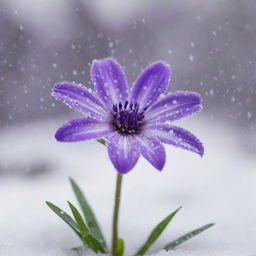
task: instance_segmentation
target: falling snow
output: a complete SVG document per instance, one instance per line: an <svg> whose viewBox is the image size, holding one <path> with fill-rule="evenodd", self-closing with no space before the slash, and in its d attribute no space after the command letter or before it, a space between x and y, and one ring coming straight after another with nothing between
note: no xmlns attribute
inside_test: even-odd
<svg viewBox="0 0 256 256"><path fill-rule="evenodd" d="M72 72L73 76L77 76L78 73L77 70L73 70Z"/></svg>
<svg viewBox="0 0 256 256"><path fill-rule="evenodd" d="M194 60L194 56L193 55L189 55L189 59L192 63Z"/></svg>
<svg viewBox="0 0 256 256"><path fill-rule="evenodd" d="M167 153L167 166L163 173L155 173L142 159L136 171L127 177L121 221L122 233L127 240L127 255L131 254L148 233L154 223L182 203L184 209L173 225L159 241L153 250L160 248L167 240L201 224L211 221L217 222L216 227L171 253L159 252L157 256L175 255L180 256L227 256L254 255L256 250L255 243L255 207L252 203L255 195L256 110L255 106L256 96L255 19L256 4L252 1L237 0L235 4L228 1L195 0L191 3L175 0L170 3L158 1L148 1L147 6L136 0L126 1L48 1L38 0L36 6L25 0L0 1L0 21L2 25L0 44L0 98L1 102L0 113L1 118L0 127L0 180L2 209L0 213L0 255L9 256L50 255L73 256L68 248L79 245L79 241L69 231L45 206L43 202L51 199L63 207L66 199L73 199L67 183L67 176L73 176L81 182L96 209L105 232L109 234L114 173L102 146L94 143L62 146L56 143L53 136L56 129L67 117L75 115L70 109L61 107L49 95L53 84L59 81L81 81L91 87L89 73L91 60L110 56L115 57L126 69L130 85L144 66L160 59L171 65L173 72L170 91L187 90L199 92L203 97L204 110L191 125L197 135L201 133L206 149L206 154L202 160L185 153L170 149ZM138 222L133 222L134 211L144 218ZM104 173L104 179L99 179L97 171ZM103 207L106 214L101 214Z"/></svg>

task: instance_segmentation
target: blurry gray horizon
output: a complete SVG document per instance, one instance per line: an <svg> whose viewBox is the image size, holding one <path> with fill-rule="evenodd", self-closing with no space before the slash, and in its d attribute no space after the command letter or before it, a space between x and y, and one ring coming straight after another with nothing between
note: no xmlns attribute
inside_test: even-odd
<svg viewBox="0 0 256 256"><path fill-rule="evenodd" d="M96 213L106 239L110 241L114 185L116 171L105 148L94 140L77 143L60 143L55 140L54 133L67 120L82 115L50 97L52 86L59 81L74 81L90 87L90 64L93 59L113 57L124 67L130 86L142 70L149 64L160 59L172 67L170 92L187 90L201 93L203 100L203 112L175 123L196 135L202 142L205 148L203 159L197 154L165 144L166 163L162 172L157 171L151 164L141 157L133 170L125 176L120 219L120 237L125 239L125 254L133 255L155 224L180 205L184 207L149 253L153 256L206 256L226 256L255 255L255 219L256 141L256 0L250 0L70 0L0 0L0 199L1 203L0 218L0 255L39 256L71 256L76 252L69 249L80 246L80 242L68 228L50 212L44 202L48 200L70 213L65 200L69 200L77 206L68 182L68 177L74 178L82 188ZM158 251L171 240L187 232L212 221L217 225L180 246L176 251Z"/></svg>
<svg viewBox="0 0 256 256"><path fill-rule="evenodd" d="M89 64L92 60L111 56L117 59L125 69L130 85L143 68L153 61L162 60L170 64L173 70L170 91L185 90L196 91L202 94L204 101L204 111L200 114L207 119L230 125L235 129L246 151L255 151L256 93L256 3L252 1L202 1L198 0L186 1L130 1L124 2L115 0L107 1L65 1L57 0L47 1L39 0L36 4L31 0L1 0L0 5L1 38L0 43L0 126L2 130L18 126L28 126L35 121L67 114L71 111L50 97L51 88L57 81L64 80L80 82L90 87Z"/></svg>

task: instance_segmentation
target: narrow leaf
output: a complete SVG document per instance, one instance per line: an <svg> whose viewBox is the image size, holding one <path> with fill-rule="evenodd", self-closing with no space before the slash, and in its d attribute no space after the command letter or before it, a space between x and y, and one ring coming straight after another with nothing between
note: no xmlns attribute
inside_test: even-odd
<svg viewBox="0 0 256 256"><path fill-rule="evenodd" d="M119 238L119 239L116 240L116 248L115 255L118 256L122 256L124 252L125 248L125 245L124 240Z"/></svg>
<svg viewBox="0 0 256 256"><path fill-rule="evenodd" d="M143 246L139 249L135 255L135 256L144 255L145 253L157 239L161 234L176 214L181 208L180 206L179 208L169 215L154 228L146 241Z"/></svg>
<svg viewBox="0 0 256 256"><path fill-rule="evenodd" d="M66 223L67 223L78 236L81 240L82 238L80 231L76 222L65 212L58 207L53 204L53 203L46 201L46 203L50 209L54 212Z"/></svg>
<svg viewBox="0 0 256 256"><path fill-rule="evenodd" d="M81 215L77 209L72 203L68 201L69 206L77 223L80 230L82 234L82 237L86 245L90 248L95 252L100 252L104 253L105 251L101 243L91 234L90 235L90 231L88 227L84 221Z"/></svg>
<svg viewBox="0 0 256 256"><path fill-rule="evenodd" d="M88 234L83 237L83 238L86 243L94 252L99 253L97 252L106 253L105 249L104 249L102 244L91 234Z"/></svg>
<svg viewBox="0 0 256 256"><path fill-rule="evenodd" d="M81 215L74 205L70 202L68 201L69 206L77 223L79 228L81 231L83 235L85 235L89 233L89 229L85 223Z"/></svg>
<svg viewBox="0 0 256 256"><path fill-rule="evenodd" d="M167 251L172 249L176 247L186 241L197 235L202 232L211 227L214 225L215 225L215 223L212 223L208 224L192 231L182 236L168 244L163 248Z"/></svg>
<svg viewBox="0 0 256 256"><path fill-rule="evenodd" d="M70 182L73 190L75 194L81 208L87 224L90 230L94 236L100 240L104 248L107 249L107 246L102 233L92 209L86 199L83 193L77 184L74 180L70 178Z"/></svg>
<svg viewBox="0 0 256 256"><path fill-rule="evenodd" d="M101 138L96 140L103 145L106 145L106 141L103 139Z"/></svg>

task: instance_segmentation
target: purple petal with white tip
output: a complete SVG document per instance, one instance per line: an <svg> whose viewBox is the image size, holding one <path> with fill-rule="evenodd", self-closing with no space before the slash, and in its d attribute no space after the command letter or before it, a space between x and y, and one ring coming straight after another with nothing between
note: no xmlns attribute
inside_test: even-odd
<svg viewBox="0 0 256 256"><path fill-rule="evenodd" d="M109 110L112 110L114 104L122 103L126 101L128 93L127 82L123 70L119 64L114 60L110 58L99 60L100 61L94 60L91 67L91 79L94 86L95 90L102 101Z"/></svg>
<svg viewBox="0 0 256 256"><path fill-rule="evenodd" d="M134 103L136 102L140 104L140 109L143 109L149 106L155 102L161 94L167 91L171 73L170 67L161 62L155 62L146 68L139 76L132 89L130 99L131 102Z"/></svg>
<svg viewBox="0 0 256 256"><path fill-rule="evenodd" d="M59 128L56 133L55 136L56 139L61 142L74 142L87 140L101 138L113 133L112 129L107 122L102 121L89 118L78 118L69 121Z"/></svg>
<svg viewBox="0 0 256 256"><path fill-rule="evenodd" d="M137 162L139 158L139 154L137 150L136 143L136 142L132 136L125 136L121 135L117 132L109 136L107 145L108 151L109 156L113 164L119 173L120 173L124 174L128 172L134 167Z"/></svg>
<svg viewBox="0 0 256 256"><path fill-rule="evenodd" d="M138 143L138 149L141 155L146 159L157 169L161 171L163 168L165 164L166 158L165 150L163 146L159 140L154 136L150 137L146 135L146 131L142 134L138 134L140 135L135 136L136 140Z"/></svg>
<svg viewBox="0 0 256 256"><path fill-rule="evenodd" d="M69 82L58 82L53 88L52 93L51 95L56 99L81 112L91 117L99 119L106 119L107 115L108 115L101 102L91 93L83 86L81 85Z"/></svg>
<svg viewBox="0 0 256 256"><path fill-rule="evenodd" d="M200 111L202 109L201 102L201 97L198 93L192 92L175 92L164 97L157 102L148 109L144 118L148 121L152 120L156 122L157 121L161 122L172 121L180 119Z"/></svg>
<svg viewBox="0 0 256 256"><path fill-rule="evenodd" d="M153 125L146 128L148 134L152 136L157 137L164 143L173 145L173 146L188 150L196 153L203 157L204 152L204 148L203 145L197 137L190 132L184 129L179 127L166 124L167 125L159 125L155 126Z"/></svg>

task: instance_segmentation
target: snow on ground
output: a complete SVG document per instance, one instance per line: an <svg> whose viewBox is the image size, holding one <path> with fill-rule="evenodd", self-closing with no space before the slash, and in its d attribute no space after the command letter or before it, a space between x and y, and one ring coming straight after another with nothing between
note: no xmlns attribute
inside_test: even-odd
<svg viewBox="0 0 256 256"><path fill-rule="evenodd" d="M120 224L120 234L126 241L126 255L131 255L146 238L150 230L169 213L183 204L182 209L151 250L149 255L166 256L172 255L179 256L204 256L235 255L252 256L256 255L256 206L255 202L256 188L255 183L256 177L255 160L241 151L236 139L237 134L231 129L222 125L192 118L197 121L190 120L183 122L183 126L195 133L205 144L206 154L203 159L192 153L166 146L167 152L167 163L162 174L152 168L145 160L141 159L135 169L124 177ZM108 158L104 147L95 141L70 144L64 144L55 142L53 135L62 120L37 123L26 128L12 129L0 133L0 231L0 255L9 256L58 256L75 255L68 248L79 246L80 242L69 228L49 210L43 201L48 200L69 211L65 199L76 203L68 183L68 177L72 176L82 187L94 208L108 241L110 241L111 220L115 177L115 172ZM211 222L216 222L215 226L180 246L177 250L171 252L159 251L166 243L191 230Z"/></svg>

